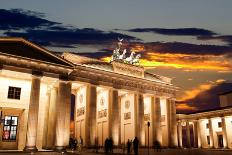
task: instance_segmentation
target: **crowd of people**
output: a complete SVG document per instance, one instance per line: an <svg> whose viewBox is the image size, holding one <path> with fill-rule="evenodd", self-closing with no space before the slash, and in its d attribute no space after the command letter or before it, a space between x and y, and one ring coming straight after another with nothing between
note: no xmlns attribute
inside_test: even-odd
<svg viewBox="0 0 232 155"><path fill-rule="evenodd" d="M83 138L80 136L78 139L74 138L70 138L69 143L69 145L70 149L74 151L74 150L78 150L80 153L82 151L83 143Z"/></svg>
<svg viewBox="0 0 232 155"><path fill-rule="evenodd" d="M123 144L123 152L125 152L125 147L127 150L127 154L131 154L133 151L135 155L138 155L139 141L137 137L135 137L134 140L132 140L128 139L126 144L127 145ZM74 138L70 138L69 146L71 150L78 150L80 152L82 151L83 143L83 139L81 136L78 139ZM106 154L113 153L113 139L111 138L106 138L104 144L104 150ZM154 141L153 144L154 151L158 151L157 152L161 151L161 145L158 141ZM98 140L96 137L95 141L95 145L96 153L98 153L98 148L99 150L98 144Z"/></svg>
<svg viewBox="0 0 232 155"><path fill-rule="evenodd" d="M137 137L135 137L133 141L128 139L126 146L127 144L127 154L130 154L132 151L133 149L134 152L135 155L138 155L138 153L139 141ZM133 148L132 150L132 146Z"/></svg>

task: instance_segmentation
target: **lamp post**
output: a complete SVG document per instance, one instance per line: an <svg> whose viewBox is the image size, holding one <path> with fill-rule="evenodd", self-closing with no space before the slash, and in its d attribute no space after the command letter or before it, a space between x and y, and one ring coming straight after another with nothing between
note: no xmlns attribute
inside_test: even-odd
<svg viewBox="0 0 232 155"><path fill-rule="evenodd" d="M147 124L148 128L148 155L149 155L149 132L150 122L148 120Z"/></svg>
<svg viewBox="0 0 232 155"><path fill-rule="evenodd" d="M2 110L1 110L1 114L0 114L0 125L1 123L4 123L4 118L2 118ZM2 109L2 108L1 108Z"/></svg>

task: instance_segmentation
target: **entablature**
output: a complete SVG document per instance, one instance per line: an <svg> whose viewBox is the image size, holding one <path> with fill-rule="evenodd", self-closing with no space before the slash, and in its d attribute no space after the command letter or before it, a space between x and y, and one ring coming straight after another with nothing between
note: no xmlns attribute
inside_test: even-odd
<svg viewBox="0 0 232 155"><path fill-rule="evenodd" d="M173 97L175 98L178 88L170 84L165 84L147 80L142 78L127 76L126 75L117 73L104 71L83 66L79 65L81 66L76 66L74 70L70 75L70 79L74 81L79 81L91 83L97 85L103 85L112 87L118 89L125 89L134 91L138 91L144 93L150 93L155 95L169 97Z"/></svg>

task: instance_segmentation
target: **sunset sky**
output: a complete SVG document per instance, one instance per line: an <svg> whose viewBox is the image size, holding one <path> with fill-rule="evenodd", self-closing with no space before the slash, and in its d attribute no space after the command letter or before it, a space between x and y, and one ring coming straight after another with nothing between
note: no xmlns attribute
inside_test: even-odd
<svg viewBox="0 0 232 155"><path fill-rule="evenodd" d="M108 61L113 49L117 46L117 37L124 38L123 48L135 51L142 54L141 65L151 72L173 78L173 83L180 88L177 98L177 108L178 112L186 112L217 108L219 103L218 94L232 90L232 22L231 18L232 12L232 0L196 0L192 1L184 0L96 0L70 0L66 1L62 0L41 0L37 1L29 0L1 0L0 5L0 36L12 36L23 37L52 51L57 51L61 52L66 51L74 52L91 57Z"/></svg>

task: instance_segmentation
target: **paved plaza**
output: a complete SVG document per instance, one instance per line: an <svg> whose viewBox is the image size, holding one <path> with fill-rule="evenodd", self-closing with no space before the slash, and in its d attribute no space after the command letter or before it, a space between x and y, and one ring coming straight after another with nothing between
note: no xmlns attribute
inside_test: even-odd
<svg viewBox="0 0 232 155"><path fill-rule="evenodd" d="M153 152L155 151L151 149L148 154L148 150L144 149L140 149L139 154L140 155L231 155L232 153L232 151L230 150L218 150L200 149L165 149L160 152ZM70 151L69 151L65 153L61 153L46 151L42 152L30 153L20 152L14 151L16 152L10 151L4 151L6 152L0 151L0 153L2 155L21 155L25 154L44 155L60 155L64 154L69 155L100 155L105 153L103 151L99 151L99 153L95 153L94 150L86 150L80 153L75 151L74 152ZM115 153L111 154L119 155L123 155L123 154L120 150L116 150Z"/></svg>

